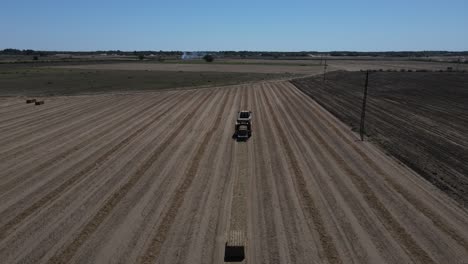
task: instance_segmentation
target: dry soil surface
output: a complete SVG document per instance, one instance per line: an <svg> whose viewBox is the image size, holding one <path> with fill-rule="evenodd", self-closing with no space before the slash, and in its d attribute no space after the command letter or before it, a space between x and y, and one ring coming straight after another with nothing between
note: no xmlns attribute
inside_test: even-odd
<svg viewBox="0 0 468 264"><path fill-rule="evenodd" d="M365 131L369 139L383 147L389 153L403 162L429 181L468 208L468 90L466 85L468 81L468 74L464 73L432 72L372 72L369 76L369 88L365 124ZM310 96L338 118L355 129L359 130L362 107L363 89L366 74L359 72L334 72L327 75L326 81L315 77L292 80L297 87Z"/></svg>
<svg viewBox="0 0 468 264"><path fill-rule="evenodd" d="M213 72L241 72L245 73L249 72L258 73L279 73L302 74L306 75L311 74L315 74L323 71L323 69L314 65L309 66L291 65L269 65L247 64L238 65L234 64L198 63L191 64L187 63L114 63L112 64L101 64L77 65L55 66L62 68L99 70L97 69L112 70L136 70L159 71L168 71Z"/></svg>
<svg viewBox="0 0 468 264"><path fill-rule="evenodd" d="M0 102L0 257L1 263L222 263L227 232L232 218L239 219L246 235L246 263L462 263L468 259L468 213L447 196L410 170L384 154L375 145L360 142L347 127L288 82L270 82L235 87L177 91L129 95L105 95L45 98L45 104L40 106L26 104L22 98L2 98ZM237 142L232 139L235 115L240 108L252 109L253 113L253 136L248 142ZM233 216L231 211L245 214Z"/></svg>
<svg viewBox="0 0 468 264"><path fill-rule="evenodd" d="M199 62L193 63L189 61L181 63L148 63L144 62L132 63L108 63L53 66L52 67L71 69L102 70L120 70L143 71L165 71L188 72L199 72L252 73L275 74L317 75L324 72L324 65L320 65L320 60L262 60L247 59L243 60L222 60L212 63ZM468 64L461 64L442 62L413 61L392 59L388 60L368 59L353 60L351 59L328 59L326 72L340 70L352 71L369 70L386 70L398 71L402 70L423 71L421 70L433 71L446 70L450 66L453 70L468 71Z"/></svg>
<svg viewBox="0 0 468 264"><path fill-rule="evenodd" d="M393 60L356 60L348 59L342 60L336 59L338 60L328 60L327 63L330 67L330 69L337 70L357 71L364 70L394 70L398 71L402 70L411 70L415 71L422 70L428 70L433 71L446 70L450 66L453 70L468 71L468 64L459 64L455 63L434 61L435 62L423 61Z"/></svg>

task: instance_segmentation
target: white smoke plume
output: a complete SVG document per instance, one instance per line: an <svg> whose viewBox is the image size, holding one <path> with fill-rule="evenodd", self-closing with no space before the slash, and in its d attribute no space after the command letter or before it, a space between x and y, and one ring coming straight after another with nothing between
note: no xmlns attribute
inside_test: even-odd
<svg viewBox="0 0 468 264"><path fill-rule="evenodd" d="M200 52L183 52L183 54L181 58L182 60L199 59L204 58L202 57L206 55L206 53Z"/></svg>

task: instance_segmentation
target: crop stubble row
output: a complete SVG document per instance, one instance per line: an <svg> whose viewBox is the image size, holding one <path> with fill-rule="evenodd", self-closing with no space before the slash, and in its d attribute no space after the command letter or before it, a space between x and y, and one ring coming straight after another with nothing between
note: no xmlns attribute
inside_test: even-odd
<svg viewBox="0 0 468 264"><path fill-rule="evenodd" d="M274 263L315 261L332 263L355 262L440 262L446 260L460 261L468 257L468 220L466 211L408 169L400 165L370 144L358 142L346 127L287 82L270 82L235 87L121 96L115 107L106 106L113 98L79 97L85 101L56 105L73 112L77 120L55 117L47 133L34 135L43 142L57 140L65 147L41 157L31 157L33 162L22 167L6 167L12 174L0 174L1 187L12 190L0 197L2 203L0 223L0 256L9 262L44 263L90 262L99 261L152 263L157 262L222 262L225 233L229 223L230 197L235 176L229 173L235 159L235 143L231 138L235 112L242 108L252 109L254 113L253 136L246 146L249 179L245 192L247 203L247 262L255 263L262 262ZM65 139L71 127L78 128L83 126L89 129L87 134ZM25 147L21 142L14 142L11 149L1 151L19 151ZM39 112L38 117L46 119L61 111ZM16 125L35 117L19 114ZM21 160L23 154L9 157L12 163ZM29 109L12 104L19 113ZM87 112L76 109L83 104L88 106Z"/></svg>

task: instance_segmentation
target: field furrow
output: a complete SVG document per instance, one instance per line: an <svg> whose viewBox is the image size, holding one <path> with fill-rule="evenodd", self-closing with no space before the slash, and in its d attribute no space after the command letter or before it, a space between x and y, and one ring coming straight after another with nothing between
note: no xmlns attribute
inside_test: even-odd
<svg viewBox="0 0 468 264"><path fill-rule="evenodd" d="M1 100L0 151L0 258L2 263L223 263L225 246L229 232L235 230L245 234L245 263L463 263L468 257L468 212L454 200L372 143L359 141L357 135L315 101L287 81L270 81L258 83L201 89L166 91L119 95L96 95L45 97L47 104L36 108L14 97ZM243 109L253 111L252 137L245 142L237 142L233 137L236 112ZM417 118L422 130L431 128L427 120ZM394 116L407 124L412 122L403 118L406 112L402 111ZM454 143L463 138L455 133L449 137ZM444 129L433 129L430 136L437 137ZM432 111L442 110L426 105ZM351 105L344 102L343 108Z"/></svg>

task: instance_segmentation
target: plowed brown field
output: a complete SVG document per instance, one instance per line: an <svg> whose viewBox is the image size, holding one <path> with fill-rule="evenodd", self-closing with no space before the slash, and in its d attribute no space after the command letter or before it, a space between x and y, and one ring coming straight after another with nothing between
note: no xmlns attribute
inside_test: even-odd
<svg viewBox="0 0 468 264"><path fill-rule="evenodd" d="M468 208L468 92L467 85L468 81L468 74L463 73L415 72L408 73L396 72L372 72L369 77L370 81L366 114L365 129L368 139L382 147L391 155L397 158L457 201L463 206ZM292 80L296 86L345 123L358 130L360 119L365 73L357 72L335 72L329 73L326 81L316 77Z"/></svg>
<svg viewBox="0 0 468 264"><path fill-rule="evenodd" d="M227 232L234 225L246 233L246 263L460 263L468 259L468 212L443 193L410 170L386 155L370 143L362 142L342 123L290 83L278 81L229 87L126 95L105 95L45 98L45 104L40 106L29 105L17 98L0 98L0 263L222 263ZM245 143L235 142L232 138L236 111L243 108L253 110L253 137Z"/></svg>

